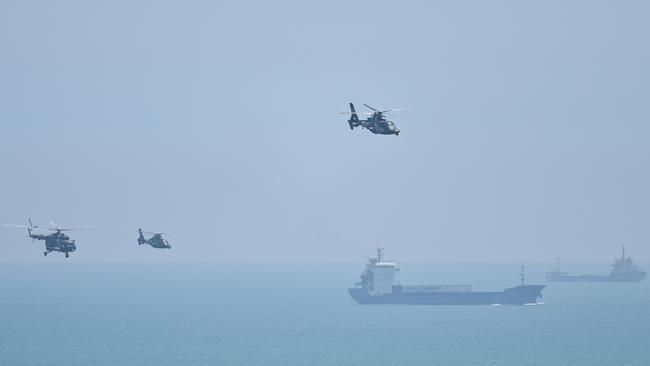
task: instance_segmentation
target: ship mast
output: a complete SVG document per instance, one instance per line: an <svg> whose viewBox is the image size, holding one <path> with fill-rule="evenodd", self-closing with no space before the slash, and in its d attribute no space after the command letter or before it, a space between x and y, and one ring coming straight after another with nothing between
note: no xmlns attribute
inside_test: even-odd
<svg viewBox="0 0 650 366"><path fill-rule="evenodd" d="M622 246L622 260L625 260L625 248L626 247Z"/></svg>
<svg viewBox="0 0 650 366"><path fill-rule="evenodd" d="M558 257L560 256L556 257L556 271L559 272L560 272L560 257Z"/></svg>
<svg viewBox="0 0 650 366"><path fill-rule="evenodd" d="M377 261L378 263L383 261L383 252L384 248L380 246L379 242L377 245L376 252L377 250Z"/></svg>
<svg viewBox="0 0 650 366"><path fill-rule="evenodd" d="M525 279L524 264L522 263L520 267L520 286L524 286Z"/></svg>

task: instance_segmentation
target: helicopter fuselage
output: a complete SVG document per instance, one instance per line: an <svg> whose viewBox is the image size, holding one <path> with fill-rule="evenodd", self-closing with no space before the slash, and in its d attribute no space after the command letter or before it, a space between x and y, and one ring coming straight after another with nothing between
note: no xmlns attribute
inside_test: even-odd
<svg viewBox="0 0 650 366"><path fill-rule="evenodd" d="M384 113L386 111L381 111L374 109L370 116L364 120L359 118L357 112L356 112L352 103L350 102L351 116L348 122L351 130L359 126L368 130L374 134L391 135L399 135L400 131L393 122L387 119Z"/></svg>
<svg viewBox="0 0 650 366"><path fill-rule="evenodd" d="M154 248L165 249L171 249L171 245L167 242L167 240L160 238L153 238L146 240L146 242L144 242Z"/></svg>
<svg viewBox="0 0 650 366"><path fill-rule="evenodd" d="M76 246L75 241L70 239L67 235L61 232L55 232L55 233L48 235L35 234L29 233L29 237L36 240L41 240L45 241L45 250L44 254L46 257L48 253L56 251L64 253L66 257L69 257L69 253L76 251Z"/></svg>
<svg viewBox="0 0 650 366"><path fill-rule="evenodd" d="M138 239L138 244L141 245L146 244L154 248L165 249L171 249L171 244L161 236L163 235L159 233L154 234L153 236L148 239L145 238L141 229L138 230L140 235Z"/></svg>
<svg viewBox="0 0 650 366"><path fill-rule="evenodd" d="M362 126L370 131L375 134L394 135L399 135L400 131L395 125L392 121L387 120L383 114L379 112L375 112L373 115L364 121L362 121Z"/></svg>

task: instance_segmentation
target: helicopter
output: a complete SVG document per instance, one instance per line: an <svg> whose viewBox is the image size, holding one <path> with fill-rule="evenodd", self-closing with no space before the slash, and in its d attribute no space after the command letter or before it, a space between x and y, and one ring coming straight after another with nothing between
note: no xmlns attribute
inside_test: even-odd
<svg viewBox="0 0 650 366"><path fill-rule="evenodd" d="M385 113L408 109L410 108L399 108L395 109L379 110L366 104L363 104L373 112L356 112L353 103L349 103L351 112L341 112L341 114L351 114L350 118L348 121L350 129L360 126L368 130L374 134L393 135L399 136L400 131L393 122L386 118ZM358 114L370 116L364 120L358 118Z"/></svg>
<svg viewBox="0 0 650 366"><path fill-rule="evenodd" d="M42 229L37 226L33 225L31 219L29 219L29 226L24 225L4 224L2 225L6 226L22 228L27 228L28 236L34 240L45 240L45 247L44 256L47 256L51 252L60 252L64 253L66 258L68 258L70 253L74 252L76 248L75 240L71 240L69 236L64 233L68 231L82 231L87 229L73 229L60 227L51 221L50 222L51 228ZM50 231L54 232L50 234L36 234L31 231L38 231L46 233Z"/></svg>
<svg viewBox="0 0 650 366"><path fill-rule="evenodd" d="M159 233L145 232L144 233L154 235L147 239L144 237L142 229L138 228L139 232L138 244L140 245L147 244L154 248L165 249L171 249L171 244L167 240L162 237L163 233Z"/></svg>

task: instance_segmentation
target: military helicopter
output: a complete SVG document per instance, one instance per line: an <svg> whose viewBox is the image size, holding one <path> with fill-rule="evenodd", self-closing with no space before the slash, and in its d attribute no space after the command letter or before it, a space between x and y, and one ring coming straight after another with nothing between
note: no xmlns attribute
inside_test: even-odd
<svg viewBox="0 0 650 366"><path fill-rule="evenodd" d="M171 249L171 244L165 239L162 236L163 233L143 232L145 233L153 235L148 240L144 237L142 229L138 228L139 232L138 244L140 245L147 244L154 248L167 249Z"/></svg>
<svg viewBox="0 0 650 366"><path fill-rule="evenodd" d="M350 129L360 126L368 130L374 134L393 135L399 136L400 131L392 121L387 120L385 113L408 109L410 108L399 108L395 109L379 110L366 104L363 104L373 112L356 112L353 103L349 103L351 112L341 112L341 114L351 114L350 118L348 121ZM370 116L364 120L358 118L358 114Z"/></svg>
<svg viewBox="0 0 650 366"><path fill-rule="evenodd" d="M76 228L78 229L65 228L57 226L54 222L50 221L51 228L47 228L43 229L33 225L31 219L29 219L29 226L24 225L4 224L2 225L6 226L22 228L27 228L28 236L34 240L45 240L45 249L44 254L46 257L48 253L56 251L64 253L66 258L68 258L70 253L74 252L76 248L75 240L70 240L70 237L64 233L70 231L81 231L90 230L92 229ZM49 230L54 232L50 234L35 234L31 231L39 231L47 233Z"/></svg>

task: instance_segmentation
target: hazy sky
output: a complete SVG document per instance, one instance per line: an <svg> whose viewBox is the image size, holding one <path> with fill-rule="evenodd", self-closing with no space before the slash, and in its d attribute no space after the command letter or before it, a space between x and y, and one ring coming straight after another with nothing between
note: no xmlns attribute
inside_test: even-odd
<svg viewBox="0 0 650 366"><path fill-rule="evenodd" d="M2 159L0 222L25 223L28 216L42 226L52 219L60 225L110 224L104 231L73 233L79 248L70 260L99 259L322 260L341 259L363 261L380 241L395 260L552 260L557 254L568 259L611 260L624 243L635 258L650 260L650 5L645 1L448 1L444 2L330 1L175 1L4 1L0 5L0 152ZM402 132L397 138L350 130L342 114L350 101L382 107L415 106L393 118ZM64 260L42 257L43 243L31 243L22 230L0 227L0 259ZM137 246L137 227L166 233L174 246L171 252Z"/></svg>

